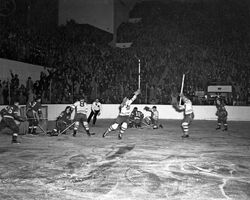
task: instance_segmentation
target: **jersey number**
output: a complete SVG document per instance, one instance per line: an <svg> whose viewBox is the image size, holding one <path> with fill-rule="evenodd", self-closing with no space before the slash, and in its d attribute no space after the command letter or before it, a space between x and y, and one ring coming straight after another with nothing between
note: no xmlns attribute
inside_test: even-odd
<svg viewBox="0 0 250 200"><path fill-rule="evenodd" d="M80 101L80 107L84 107L84 102L82 101Z"/></svg>

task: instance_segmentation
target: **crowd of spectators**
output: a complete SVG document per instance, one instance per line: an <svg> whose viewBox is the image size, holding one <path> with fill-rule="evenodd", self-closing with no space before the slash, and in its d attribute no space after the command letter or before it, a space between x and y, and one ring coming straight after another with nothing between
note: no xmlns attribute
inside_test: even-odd
<svg viewBox="0 0 250 200"><path fill-rule="evenodd" d="M91 101L97 97L101 99L102 103L120 103L124 96L137 89L138 85L138 58L140 59L141 71L141 85L142 95L137 99L138 103L164 104L170 104L173 96L179 92L183 72L186 74L184 92L193 100L194 104L210 104L207 86L213 84L224 84L233 86L233 91L227 98L228 104L241 105L246 105L250 94L250 72L249 61L250 35L249 8L236 1L226 1L226 4L223 0L205 3L204 1L192 3L176 2L163 3L157 2L144 2L136 4L130 14L130 18L142 18L138 23L122 23L117 30L117 42L132 42L132 47L123 49L111 47L108 43L112 40L112 35L88 25L80 25L70 20L66 25L58 27L50 33L43 33L26 26L11 22L1 24L3 28L0 34L0 57L41 65L47 68L48 73L41 73L40 80L33 81L31 76L27 81L26 85L18 83L18 75L12 74L12 81L2 80L0 84L0 104L7 104L11 100L18 97L22 104L30 100L36 95L41 95L44 103L72 103L79 94L84 93ZM203 92L201 97L196 93L201 91Z"/></svg>

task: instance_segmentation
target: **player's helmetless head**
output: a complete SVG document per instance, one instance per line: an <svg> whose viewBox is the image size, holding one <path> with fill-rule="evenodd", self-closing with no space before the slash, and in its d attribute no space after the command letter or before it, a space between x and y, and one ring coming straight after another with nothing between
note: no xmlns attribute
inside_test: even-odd
<svg viewBox="0 0 250 200"><path fill-rule="evenodd" d="M71 111L71 107L69 106L67 106L65 110L67 112L65 113L70 113Z"/></svg>
<svg viewBox="0 0 250 200"><path fill-rule="evenodd" d="M41 102L41 97L39 96L38 95L35 99L35 101L40 102Z"/></svg>
<svg viewBox="0 0 250 200"><path fill-rule="evenodd" d="M81 101L85 101L85 96L83 95L79 95L78 100Z"/></svg>

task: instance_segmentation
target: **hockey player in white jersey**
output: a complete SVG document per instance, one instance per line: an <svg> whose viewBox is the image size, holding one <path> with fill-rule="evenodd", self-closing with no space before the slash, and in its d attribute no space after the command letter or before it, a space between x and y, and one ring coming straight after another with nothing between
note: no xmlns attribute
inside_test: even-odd
<svg viewBox="0 0 250 200"><path fill-rule="evenodd" d="M191 100L187 98L187 97L182 94L180 94L181 101L185 104L181 105L175 104L177 110L185 112L184 113L184 117L182 121L181 128L182 126L183 133L182 138L188 138L189 136L189 127L194 118L194 114Z"/></svg>
<svg viewBox="0 0 250 200"><path fill-rule="evenodd" d="M72 105L71 106L74 110L75 108L75 117L74 119L75 123L74 127L73 136L75 137L80 124L81 123L84 128L85 129L88 136L90 136L91 135L89 131L89 126L87 120L88 107L84 96L81 96L78 101L77 101Z"/></svg>
<svg viewBox="0 0 250 200"><path fill-rule="evenodd" d="M137 97L140 93L140 90L136 90L138 91L135 91L133 97L130 99L126 97L123 100L119 107L119 113L117 118L116 119L115 123L114 123L103 133L103 137L107 137L105 136L110 132L116 130L120 125L120 130L118 135L118 139L122 139L122 136L126 129L127 129L129 121L129 117L131 113L131 105L133 102Z"/></svg>

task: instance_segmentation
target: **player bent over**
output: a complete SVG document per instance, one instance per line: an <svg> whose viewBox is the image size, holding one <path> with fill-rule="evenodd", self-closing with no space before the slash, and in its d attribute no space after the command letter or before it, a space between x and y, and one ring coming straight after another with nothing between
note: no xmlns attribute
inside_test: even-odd
<svg viewBox="0 0 250 200"><path fill-rule="evenodd" d="M71 108L75 109L75 122L73 134L73 137L75 137L80 124L81 123L85 130L88 136L92 136L91 135L89 131L89 125L87 121L87 117L88 107L84 96L81 96L78 101L75 102L71 107Z"/></svg>
<svg viewBox="0 0 250 200"><path fill-rule="evenodd" d="M68 127L71 123L71 117L72 111L71 106L67 106L64 111L63 110L57 118L56 122L56 126L58 133L59 134Z"/></svg>
<svg viewBox="0 0 250 200"><path fill-rule="evenodd" d="M185 104L183 105L176 105L177 110L185 112L184 113L184 117L182 121L181 128L182 126L183 133L182 138L188 138L189 136L189 125L190 127L192 120L193 122L194 116L193 109L191 100L187 98L187 97L182 94L180 94L181 101Z"/></svg>
<svg viewBox="0 0 250 200"><path fill-rule="evenodd" d="M227 119L228 113L225 108L225 105L223 101L221 100L223 99L218 98L216 101L216 109L217 107L216 116L218 117L217 122L217 126L216 130L222 129L221 128L222 123L224 127L223 131L227 131L228 129Z"/></svg>
<svg viewBox="0 0 250 200"><path fill-rule="evenodd" d="M8 128L12 130L13 132L12 139L12 143L21 143L17 140L19 131L19 127L16 123L15 120L20 121L25 121L25 119L18 115L19 109L19 102L17 101L15 101L13 105L7 106L7 107L2 109L0 112L2 119L0 123L0 131L4 129L4 128Z"/></svg>
<svg viewBox="0 0 250 200"><path fill-rule="evenodd" d="M125 131L127 128L129 122L129 118L131 111L131 105L133 102L137 97L140 93L140 90L136 90L138 91L135 91L133 97L130 99L126 97L123 100L119 107L119 113L117 118L116 119L115 123L114 123L103 133L103 137L107 137L105 136L110 132L116 130L120 125L120 130L118 135L118 139L122 139L122 136Z"/></svg>
<svg viewBox="0 0 250 200"><path fill-rule="evenodd" d="M151 108L150 108L147 106L145 106L144 109L145 110L150 112L151 114L151 115L145 118L146 123L153 126L153 129L163 128L162 124L159 124L159 111L158 111L156 106L154 106Z"/></svg>
<svg viewBox="0 0 250 200"><path fill-rule="evenodd" d="M129 126L130 128L134 127L136 128L140 128L144 117L144 114L140 111L139 111L137 107L134 107L134 108L131 114L130 113L129 122Z"/></svg>

